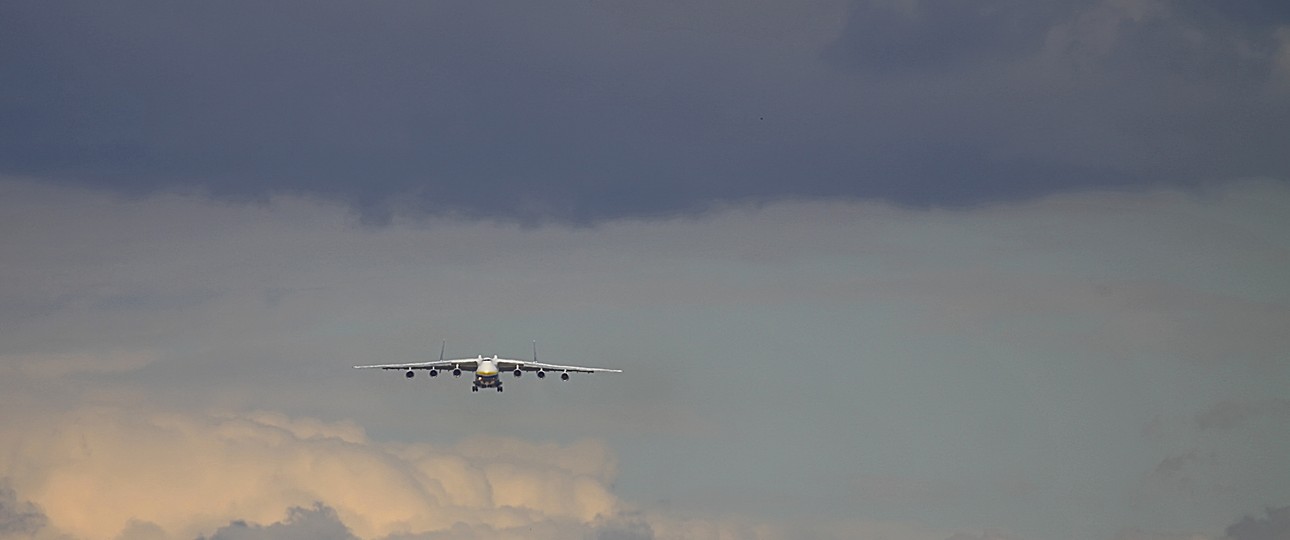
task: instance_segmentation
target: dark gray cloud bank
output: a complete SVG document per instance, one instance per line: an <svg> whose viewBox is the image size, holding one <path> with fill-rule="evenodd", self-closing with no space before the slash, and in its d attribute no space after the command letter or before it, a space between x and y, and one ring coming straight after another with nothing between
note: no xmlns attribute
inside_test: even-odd
<svg viewBox="0 0 1290 540"><path fill-rule="evenodd" d="M969 2L819 1L800 3L456 2L5 2L0 17L0 172L133 193L190 188L241 201L294 192L349 202L374 221L396 213L485 215L508 220L581 222L701 211L716 203L794 198L875 198L913 205L963 205L1080 189L1178 183L1197 185L1244 176L1290 177L1290 8L1278 1L1000 0Z"/></svg>
<svg viewBox="0 0 1290 540"><path fill-rule="evenodd" d="M1228 538L1235 540L1274 540L1290 538L1290 506L1266 509L1266 517L1257 517L1247 516L1238 522L1228 527L1225 532Z"/></svg>
<svg viewBox="0 0 1290 540"><path fill-rule="evenodd" d="M46 526L48 520L44 514L34 505L28 501L20 500L14 490L0 484L0 538L29 536Z"/></svg>
<svg viewBox="0 0 1290 540"><path fill-rule="evenodd" d="M358 540L339 519L334 510L320 503L316 503L312 508L295 507L288 510L288 518L284 521L264 526L237 521L219 529L209 540ZM197 540L207 540L204 536Z"/></svg>
<svg viewBox="0 0 1290 540"><path fill-rule="evenodd" d="M335 511L318 502L312 509L293 508L288 511L288 517L285 521L266 526L236 522L220 529L208 540L333 540L356 540L336 515ZM1280 540L1290 537L1290 507L1266 509L1266 517L1246 516L1225 529L1225 540ZM583 538L594 538L598 540L647 540L655 538L653 532L645 524L630 524L598 527L593 531L583 531ZM947 540L1011 540L1011 536L1001 533L986 532L979 536L963 533L955 533ZM452 535L427 535L436 538ZM402 540L392 536L390 540ZM197 540L207 540L203 537Z"/></svg>

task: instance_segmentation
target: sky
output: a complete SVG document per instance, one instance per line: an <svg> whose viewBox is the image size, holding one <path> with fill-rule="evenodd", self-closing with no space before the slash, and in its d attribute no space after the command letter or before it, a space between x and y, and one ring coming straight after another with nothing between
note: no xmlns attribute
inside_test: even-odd
<svg viewBox="0 0 1290 540"><path fill-rule="evenodd" d="M1290 134L1290 10L1283 2L916 0L757 2L235 2L194 4L0 1L0 539L79 540L503 539L1266 540L1290 537ZM468 381L351 369L351 365L435 359L442 340L449 355L527 357L534 339L542 361L623 369L564 381L506 376L507 393L470 393Z"/></svg>

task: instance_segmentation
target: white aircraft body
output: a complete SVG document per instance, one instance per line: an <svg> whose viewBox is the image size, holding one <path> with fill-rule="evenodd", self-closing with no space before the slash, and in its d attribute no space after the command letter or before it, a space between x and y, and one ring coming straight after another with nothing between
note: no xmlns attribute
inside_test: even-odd
<svg viewBox="0 0 1290 540"><path fill-rule="evenodd" d="M570 373L620 373L622 370L601 368L550 364L537 362L536 343L534 343L533 361L502 358L495 355L490 358L479 355L475 358L444 359L445 342L441 347L440 360L434 361L407 363L353 366L358 369L404 370L406 378L414 378L416 370L427 370L429 377L437 377L441 370L449 372L455 377L460 377L464 371L475 372L472 391L478 392L480 388L494 388L499 392L503 391L500 373L504 371L511 371L516 378L520 377L523 372L536 372L537 378L545 378L548 373L559 373L562 380L570 380Z"/></svg>

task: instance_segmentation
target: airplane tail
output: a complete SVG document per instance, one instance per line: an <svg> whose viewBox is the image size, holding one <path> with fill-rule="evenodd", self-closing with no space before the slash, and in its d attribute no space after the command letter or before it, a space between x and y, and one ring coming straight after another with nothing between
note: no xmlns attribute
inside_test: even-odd
<svg viewBox="0 0 1290 540"><path fill-rule="evenodd" d="M533 340L533 363L537 363L538 360L537 355L536 344L536 340Z"/></svg>
<svg viewBox="0 0 1290 540"><path fill-rule="evenodd" d="M441 361L444 360L444 351L446 347L446 340L442 340L444 341L441 344L441 352L439 360Z"/></svg>

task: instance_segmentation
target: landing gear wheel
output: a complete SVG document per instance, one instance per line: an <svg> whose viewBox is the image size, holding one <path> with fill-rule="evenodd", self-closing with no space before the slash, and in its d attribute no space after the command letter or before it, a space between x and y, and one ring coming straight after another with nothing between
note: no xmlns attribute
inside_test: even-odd
<svg viewBox="0 0 1290 540"><path fill-rule="evenodd" d="M472 386L472 392L478 392L479 388L476 386Z"/></svg>
<svg viewBox="0 0 1290 540"><path fill-rule="evenodd" d="M497 389L497 392L501 393L503 390L503 388L499 386Z"/></svg>

